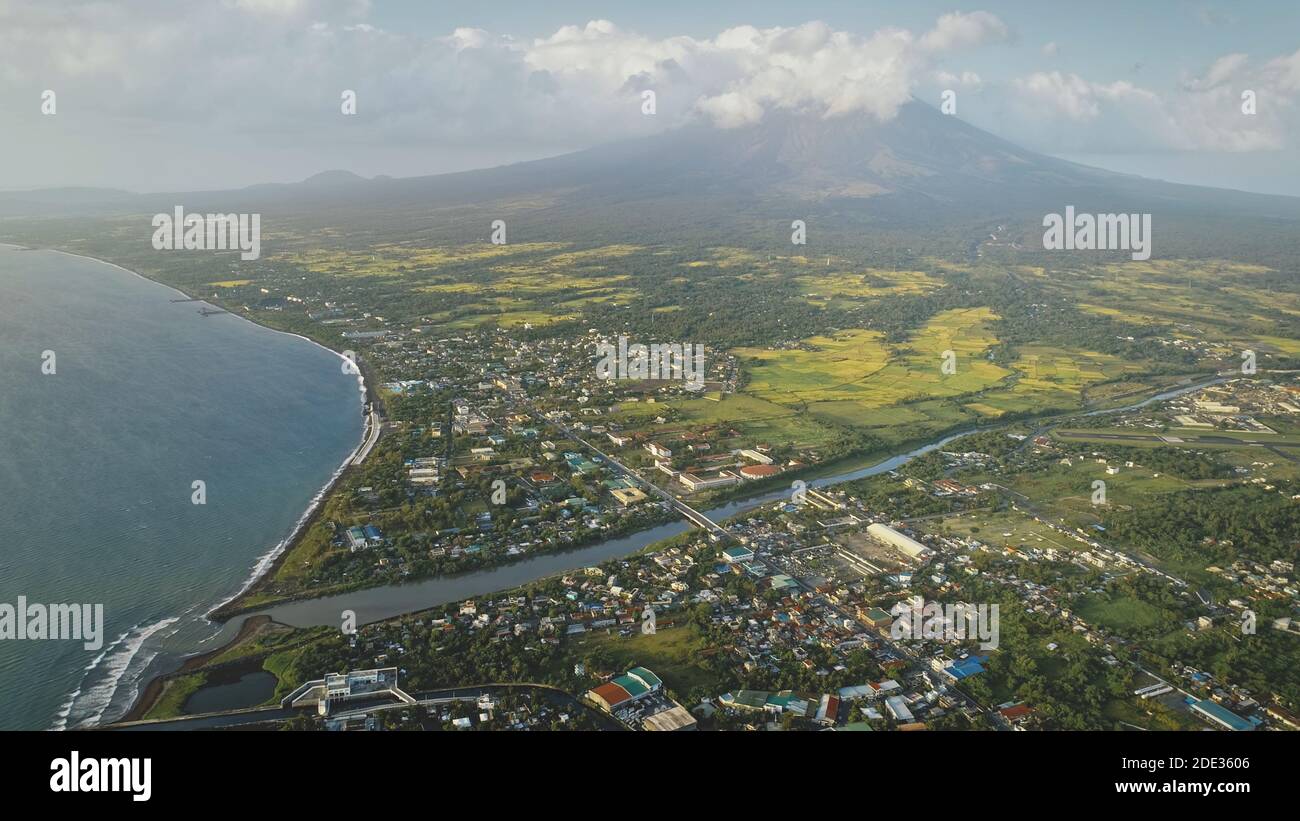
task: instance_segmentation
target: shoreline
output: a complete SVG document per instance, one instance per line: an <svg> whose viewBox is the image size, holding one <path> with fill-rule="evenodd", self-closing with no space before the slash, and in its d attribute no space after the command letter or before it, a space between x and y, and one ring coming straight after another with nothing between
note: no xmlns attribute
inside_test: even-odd
<svg viewBox="0 0 1300 821"><path fill-rule="evenodd" d="M238 591L209 610L204 617L220 625L253 608L241 605L240 601L278 570L285 558L298 543L316 520L329 496L353 466L353 461L365 446L370 436L370 418L368 415L359 441L327 482L315 495L288 535L257 559L249 576ZM105 259L54 248L41 249L15 245L2 244L18 250L46 250L59 254L91 260L113 267L193 300L214 304L201 295L191 293ZM376 379L365 361L358 359L356 365L360 392L363 396L362 409L383 407L374 388ZM306 336L272 327L235 312L227 310L228 314L261 328L305 341L331 353L343 361L350 361L342 353Z"/></svg>
<svg viewBox="0 0 1300 821"><path fill-rule="evenodd" d="M99 727L106 727L115 724L141 720L154 705L162 694L167 681L205 666L209 661L237 645L258 631L262 626L272 623L270 616L254 616L245 620L237 634L224 644L209 651L185 658L176 670L154 676L140 690L130 707L123 715L106 724L100 724Z"/></svg>
<svg viewBox="0 0 1300 821"><path fill-rule="evenodd" d="M207 612L204 617L210 622L224 624L237 617L261 609L263 605L247 605L247 598L273 578L289 555L319 518L329 497L354 466L354 460L370 439L372 417L369 413L358 444L313 499L290 533L273 548L258 559L248 579L236 593ZM234 637L217 649L183 658L178 669L153 675L139 690L129 710L116 723L147 712L161 693L165 682L180 673L191 670L245 639L250 631L271 620L270 616L259 615L245 618ZM57 249L38 249L86 259L109 265L194 300L214 304L201 296L195 295L104 259ZM366 362L358 361L358 378L365 403L372 408L383 408L374 386L378 383ZM240 318L265 329L299 338L325 350L346 361L342 354L317 341L293 332L280 330L235 313ZM873 456L859 455L829 462L811 471L815 475L845 461L864 462L869 465L889 460L887 455L875 460ZM325 593L301 598L323 598L331 594ZM1016 421L1027 422L1037 421L1033 416ZM382 430L383 417L374 417ZM716 501L726 503L738 500L723 498ZM19 250L34 250L9 245Z"/></svg>
<svg viewBox="0 0 1300 821"><path fill-rule="evenodd" d="M208 611L204 616L209 620L221 624L257 608L244 603L246 598L275 575L289 555L319 518L330 496L355 465L354 460L365 446L371 434L371 416L367 415L360 442L315 496L288 536L274 548L259 559L250 576L239 591ZM370 386L376 381L365 377L369 365L358 361L358 376L365 394L364 404L376 408L377 400ZM381 432L375 443L382 437L383 416L378 421Z"/></svg>
<svg viewBox="0 0 1300 821"><path fill-rule="evenodd" d="M275 573L320 515L329 496L354 465L353 461L366 445L371 433L371 417L368 413L359 441L327 482L314 496L289 533L267 552L258 557L248 577L238 591L207 611L202 617L215 625L223 625L231 619L254 608L240 607L239 602ZM245 638L248 631L262 625L261 616L244 620L235 637L217 649L184 658L177 670L155 674L139 688L132 705L124 715L110 723L120 722L139 711L147 711L162 691L162 686L168 678L194 667L193 662L207 660ZM16 251L44 251L93 261L112 267L187 298L219 307L201 295L189 293L176 286L154 279L110 260L55 248L40 248L0 242L0 247ZM356 362L358 386L362 399L362 412L382 406L374 386L377 382L368 364L359 358ZM342 353L306 336L272 327L230 310L229 314L260 328L307 342L332 354L343 361L350 361ZM382 414L378 421L382 429Z"/></svg>

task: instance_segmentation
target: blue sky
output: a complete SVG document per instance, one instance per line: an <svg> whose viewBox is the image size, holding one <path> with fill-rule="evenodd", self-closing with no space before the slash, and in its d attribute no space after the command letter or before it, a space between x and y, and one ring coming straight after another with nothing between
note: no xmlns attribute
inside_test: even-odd
<svg viewBox="0 0 1300 821"><path fill-rule="evenodd" d="M0 154L0 186L100 185L153 190L223 187L298 179L328 168L399 176L447 172L544 156L702 120L719 127L741 127L780 107L829 116L861 111L885 120L911 95L936 104L945 88L956 91L959 117L1036 150L1128 172L1190 182L1300 196L1300 2L1111 2L1075 4L997 0L986 2L680 2L407 2L397 0L225 0L201 5L135 0L110 5L12 0L0 4L0 110L8 111L7 150ZM648 88L659 94L655 118L638 116L638 94ZM341 118L337 102L343 89L357 92L358 114ZM47 89L57 92L57 113L41 114L39 96ZM1257 112L1246 117L1238 97L1247 88L1257 94Z"/></svg>

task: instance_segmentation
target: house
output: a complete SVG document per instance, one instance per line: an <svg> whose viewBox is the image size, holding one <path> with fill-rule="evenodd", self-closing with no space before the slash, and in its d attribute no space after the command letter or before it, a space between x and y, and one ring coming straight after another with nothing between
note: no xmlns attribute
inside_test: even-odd
<svg viewBox="0 0 1300 821"><path fill-rule="evenodd" d="M650 454L658 459L671 459L673 454L672 450L654 442L648 442L644 447Z"/></svg>
<svg viewBox="0 0 1300 821"><path fill-rule="evenodd" d="M886 699L886 708L893 718L897 721L905 723L911 723L914 718L904 699L900 696L891 696Z"/></svg>

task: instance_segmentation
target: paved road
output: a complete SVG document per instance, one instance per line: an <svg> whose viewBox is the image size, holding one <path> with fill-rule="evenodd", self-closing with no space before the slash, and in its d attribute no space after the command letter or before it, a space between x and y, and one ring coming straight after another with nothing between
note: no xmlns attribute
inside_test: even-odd
<svg viewBox="0 0 1300 821"><path fill-rule="evenodd" d="M1256 445L1271 447L1300 448L1300 442L1283 441L1267 438L1237 438L1222 436L1194 434L1138 434L1118 433L1057 431L1055 435L1067 439L1097 439L1123 441L1155 442L1167 445L1184 445L1189 446L1204 445L1227 446Z"/></svg>
<svg viewBox="0 0 1300 821"><path fill-rule="evenodd" d="M367 420L367 439L358 450L356 456L351 460L351 465L357 466L363 463L379 440L382 430L383 421L381 416L372 409Z"/></svg>
<svg viewBox="0 0 1300 821"><path fill-rule="evenodd" d="M705 528L724 538L730 537L728 532L703 514L653 483L640 477L640 475L597 447L574 433L567 427L558 423L553 423L568 437L578 442L602 458L618 472L640 487L646 489L668 502L686 518L698 527Z"/></svg>
<svg viewBox="0 0 1300 821"><path fill-rule="evenodd" d="M226 729L268 723L277 724L299 714L308 713L306 709L287 709L276 707L261 707L229 713L188 716L170 720L145 722L109 726L105 729L119 731L187 731L209 729ZM550 686L530 683L502 683L423 691L411 694L420 705L431 706L457 701L475 701L482 695L501 691L520 690L538 690L556 705L594 712L610 721L614 720L584 703L568 692ZM335 718L356 717L388 710L409 708L416 705L400 702L375 701L360 701L331 716Z"/></svg>

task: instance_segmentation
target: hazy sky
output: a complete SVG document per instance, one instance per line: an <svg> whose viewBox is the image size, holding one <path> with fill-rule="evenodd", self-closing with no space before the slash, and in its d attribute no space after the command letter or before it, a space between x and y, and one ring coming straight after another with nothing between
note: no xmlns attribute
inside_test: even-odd
<svg viewBox="0 0 1300 821"><path fill-rule="evenodd" d="M0 0L0 189L77 185L111 186L140 191L236 187L260 182L297 180L326 169L406 176L487 166L548 155L701 120L725 129L756 121L775 108L793 108L830 116L859 111L886 120L912 95L937 105L945 88L956 92L957 116L1030 148L1120 170L1185 181L1300 196L1300 3L1290 0L1251 3L1102 0L1079 4L989 0L985 2L699 2L620 2L277 0L75 2L71 0ZM356 92L357 114L346 117L340 109L344 90ZM655 116L642 115L642 91L658 95ZM1255 114L1243 114L1241 94L1255 92ZM44 91L54 91L55 114L42 114Z"/></svg>

